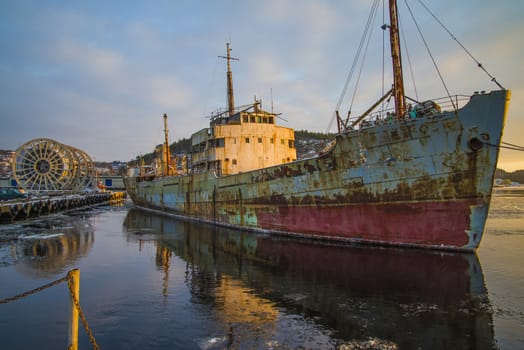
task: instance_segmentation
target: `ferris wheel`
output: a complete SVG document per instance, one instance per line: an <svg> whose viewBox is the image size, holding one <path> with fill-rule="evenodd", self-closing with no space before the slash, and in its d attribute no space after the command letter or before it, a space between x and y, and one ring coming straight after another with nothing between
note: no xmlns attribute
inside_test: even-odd
<svg viewBox="0 0 524 350"><path fill-rule="evenodd" d="M61 191L65 190L78 191L92 184L95 174L95 169L94 164L90 157L85 152L70 146L65 145L53 140L44 138L30 140L19 147L15 153L12 164L13 175L20 186L26 190L37 191Z"/></svg>

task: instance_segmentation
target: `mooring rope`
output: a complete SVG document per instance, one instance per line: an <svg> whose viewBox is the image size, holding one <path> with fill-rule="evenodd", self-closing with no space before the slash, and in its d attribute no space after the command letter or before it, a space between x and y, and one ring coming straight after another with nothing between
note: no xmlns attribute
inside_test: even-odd
<svg viewBox="0 0 524 350"><path fill-rule="evenodd" d="M485 143L486 145L497 148L502 149L506 149L524 152L524 146L519 146L514 144L503 142L501 142L501 145L498 145L489 143Z"/></svg>
<svg viewBox="0 0 524 350"><path fill-rule="evenodd" d="M508 146L505 147L509 146L511 146L507 148L509 149L513 149L521 151L524 151L524 146L521 146L505 142L500 142L503 144Z"/></svg>

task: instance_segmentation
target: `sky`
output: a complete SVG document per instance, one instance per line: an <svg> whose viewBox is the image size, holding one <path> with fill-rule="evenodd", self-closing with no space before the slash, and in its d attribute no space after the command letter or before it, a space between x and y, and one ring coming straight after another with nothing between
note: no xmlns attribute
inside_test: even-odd
<svg viewBox="0 0 524 350"><path fill-rule="evenodd" d="M226 61L218 57L226 54L226 42L230 42L233 56L240 59L232 64L236 105L243 105L262 98L262 108L282 113L279 124L296 129L321 132L336 131L332 118L361 39L371 8L371 0L206 0L106 1L0 0L0 149L14 150L34 138L49 138L85 151L96 161L130 160L141 154L153 151L154 146L163 142L163 114L168 113L170 142L189 137L194 132L208 126L208 116L215 110L226 106ZM467 49L503 86L512 92L503 141L524 146L524 63L524 0L424 0L425 4ZM436 21L423 9L418 0L407 0L435 60L450 94L470 95L475 91L499 89ZM408 96L418 95L420 100L446 96L446 91L439 78L406 6L406 0L399 0L399 7L403 35L404 73ZM383 74L382 26L385 22L381 5L372 25L372 34L356 92L356 72L340 109L344 115L351 106L353 116L363 111L382 95L383 86L391 86L390 73ZM524 152L502 150L498 166L508 172L524 168ZM391 65L386 61L385 69L388 73Z"/></svg>

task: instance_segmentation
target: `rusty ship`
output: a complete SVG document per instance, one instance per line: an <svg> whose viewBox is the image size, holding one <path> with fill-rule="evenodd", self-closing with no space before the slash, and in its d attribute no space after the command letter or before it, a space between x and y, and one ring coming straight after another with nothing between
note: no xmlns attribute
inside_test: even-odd
<svg viewBox="0 0 524 350"><path fill-rule="evenodd" d="M263 110L258 100L249 105L237 107L234 103L230 48L227 43L227 77L228 108L211 115L209 127L192 134L192 152L182 159L173 160L169 152L166 115L164 115L165 140L156 173L132 168L124 180L127 191L136 206L228 227L301 237L357 243L469 251L475 251L481 241L490 204L493 183L510 93L493 79L501 89L472 94L458 107L458 98L449 96L450 104L439 104L438 100L416 101L407 97L404 91L396 1L390 0L390 24L382 28L389 29L393 72L393 87L368 109L356 118L343 120L337 114L338 134L316 157L297 160L293 129L277 125L277 114ZM377 111L377 107L387 99L394 99L394 109Z"/></svg>

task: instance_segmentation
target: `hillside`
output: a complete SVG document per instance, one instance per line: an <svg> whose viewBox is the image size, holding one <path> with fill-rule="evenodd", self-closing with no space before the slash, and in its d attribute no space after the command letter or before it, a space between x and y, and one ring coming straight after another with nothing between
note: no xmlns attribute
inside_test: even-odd
<svg viewBox="0 0 524 350"><path fill-rule="evenodd" d="M335 137L335 133L328 133L312 132L305 130L295 131L295 144L297 151L297 158L301 159L314 157L327 143ZM494 177L507 180L514 182L524 183L524 170L519 170L512 172L507 172L501 169L497 169ZM171 144L170 149L172 154L189 153L191 149L191 140L188 138L184 138ZM150 164L153 160L155 156L154 151L143 155L142 156L145 164ZM135 160L128 163L128 165L136 165L141 156L137 156ZM157 148L162 146L157 144Z"/></svg>
<svg viewBox="0 0 524 350"><path fill-rule="evenodd" d="M309 158L313 157L318 154L321 149L330 141L336 136L332 133L328 134L324 133L311 132L304 130L295 131L295 145L297 152L297 158L300 159Z"/></svg>
<svg viewBox="0 0 524 350"><path fill-rule="evenodd" d="M297 158L300 159L312 157L316 155L325 145L328 142L335 137L335 134L330 134L314 132L310 132L305 130L295 131L295 144L297 151ZM170 147L171 154L189 153L191 149L191 140L186 137L171 144ZM155 151L141 155L145 164L150 164L155 156ZM135 160L129 162L129 165L137 164L141 156L136 156ZM156 148L163 146L161 145L157 145Z"/></svg>
<svg viewBox="0 0 524 350"><path fill-rule="evenodd" d="M523 184L524 182L524 170L519 170L512 172L507 172L501 169L497 169L495 173L495 178L505 179L510 180L513 182L517 182Z"/></svg>

